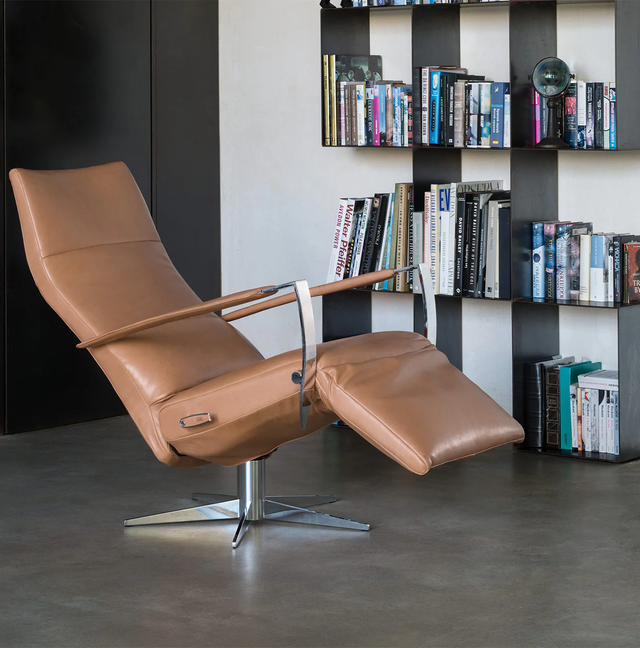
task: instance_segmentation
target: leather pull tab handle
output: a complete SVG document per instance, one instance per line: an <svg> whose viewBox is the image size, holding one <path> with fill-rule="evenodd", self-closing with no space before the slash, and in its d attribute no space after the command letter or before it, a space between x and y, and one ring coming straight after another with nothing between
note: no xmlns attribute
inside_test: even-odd
<svg viewBox="0 0 640 648"><path fill-rule="evenodd" d="M211 415L208 413L203 413L199 414L196 414L185 417L180 420L180 427L185 428L191 428L206 424L207 423L212 421Z"/></svg>

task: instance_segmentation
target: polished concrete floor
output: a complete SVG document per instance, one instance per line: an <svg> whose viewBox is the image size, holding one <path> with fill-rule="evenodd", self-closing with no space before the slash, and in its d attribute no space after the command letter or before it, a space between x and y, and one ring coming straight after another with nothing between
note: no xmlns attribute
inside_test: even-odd
<svg viewBox="0 0 640 648"><path fill-rule="evenodd" d="M35 647L435 647L640 647L640 463L612 466L520 454L503 447L473 459L439 468L423 478L408 473L349 431L329 430L279 450L268 462L270 493L339 493L342 499L323 510L372 523L369 533L273 523L251 528L239 549L231 550L234 521L123 529L123 518L188 506L191 491L235 492L235 471L214 466L190 470L169 469L155 460L127 417L65 428L0 438L0 647Z"/></svg>

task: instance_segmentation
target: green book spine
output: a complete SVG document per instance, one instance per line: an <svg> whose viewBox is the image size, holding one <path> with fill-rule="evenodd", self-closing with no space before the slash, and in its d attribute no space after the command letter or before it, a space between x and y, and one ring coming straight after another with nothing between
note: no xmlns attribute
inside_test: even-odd
<svg viewBox="0 0 640 648"><path fill-rule="evenodd" d="M581 362L559 367L560 421L560 450L572 451L571 412L570 389L571 384L577 383L578 377L580 375L601 369L602 365L601 362Z"/></svg>

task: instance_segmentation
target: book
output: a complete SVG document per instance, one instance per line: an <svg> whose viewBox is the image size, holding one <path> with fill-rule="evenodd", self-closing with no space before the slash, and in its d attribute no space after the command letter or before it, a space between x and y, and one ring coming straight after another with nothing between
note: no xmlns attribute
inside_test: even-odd
<svg viewBox="0 0 640 648"><path fill-rule="evenodd" d="M577 81L577 92L576 115L577 133L576 144L576 148L581 149L586 149L586 136L587 114L586 82L581 81Z"/></svg>
<svg viewBox="0 0 640 648"><path fill-rule="evenodd" d="M564 126L565 140L571 148L578 148L578 130L577 107L577 83L573 80L569 85L564 98Z"/></svg>
<svg viewBox="0 0 640 648"><path fill-rule="evenodd" d="M628 304L640 302L640 243L630 242L624 244L624 252L625 274L626 279L625 284L624 303Z"/></svg>
<svg viewBox="0 0 640 648"><path fill-rule="evenodd" d="M586 139L585 143L587 149L595 149L595 144L594 134L595 132L595 115L594 111L595 89L594 83L586 83L586 98L585 96L586 103Z"/></svg>
<svg viewBox="0 0 640 648"><path fill-rule="evenodd" d="M532 297L538 299L543 299L545 296L545 287L546 283L545 274L545 253L544 226L544 222L534 222L532 225Z"/></svg>
<svg viewBox="0 0 640 648"><path fill-rule="evenodd" d="M579 299L582 301L590 301L590 279L591 257L591 235L587 234L588 235L580 235L580 259L579 288Z"/></svg>
<svg viewBox="0 0 640 648"><path fill-rule="evenodd" d="M617 149L617 100L616 83L611 81L610 86L610 149L615 150Z"/></svg>
<svg viewBox="0 0 640 648"><path fill-rule="evenodd" d="M505 93L504 116L504 148L508 149L511 148L511 93Z"/></svg>
<svg viewBox="0 0 640 648"><path fill-rule="evenodd" d="M578 437L578 412L577 399L578 387L577 383L570 385L570 415L571 441L572 449L578 449L579 444Z"/></svg>
<svg viewBox="0 0 640 648"><path fill-rule="evenodd" d="M545 442L547 448L560 448L559 397L559 367L555 365L553 366L545 367Z"/></svg>
<svg viewBox="0 0 640 648"><path fill-rule="evenodd" d="M578 379L579 375L597 370L602 366L600 362L596 363L587 361L563 365L559 367L559 390L560 400L559 404L560 418L560 450L570 450L577 447L577 432L575 438L576 444L573 443L571 419L571 387L575 386L576 390L579 383Z"/></svg>
<svg viewBox="0 0 640 648"><path fill-rule="evenodd" d="M452 288L453 280L453 276L450 281L450 264L452 269L455 260L451 258L452 248L451 244L454 239L455 231L452 231L450 214L451 208L451 185L437 185L436 194L437 208L438 218L440 222L440 238L439 242L440 258L439 278L440 277L439 293L444 295L449 294L453 294L453 287L451 293L448 292L450 283Z"/></svg>
<svg viewBox="0 0 640 648"><path fill-rule="evenodd" d="M331 120L330 129L330 136L331 146L337 146L337 94L336 59L336 55L329 55L329 85L330 107Z"/></svg>
<svg viewBox="0 0 640 648"><path fill-rule="evenodd" d="M604 117L603 113L604 107L604 83L594 83L594 89L595 96L594 103L594 131L595 149L604 149Z"/></svg>
<svg viewBox="0 0 640 648"><path fill-rule="evenodd" d="M618 390L618 386L619 374L617 370L606 370L601 368L601 363L591 363L598 365L591 370L582 372L578 375L578 380L580 387L602 390L614 391Z"/></svg>
<svg viewBox="0 0 640 648"><path fill-rule="evenodd" d="M506 201L499 202L498 223L498 238L497 249L498 257L496 262L498 270L496 274L497 279L495 291L496 297L500 299L511 299L511 211L510 202Z"/></svg>
<svg viewBox="0 0 640 648"><path fill-rule="evenodd" d="M558 223L556 229L556 298L559 300L565 300L569 299L569 267L570 259L569 238L568 223Z"/></svg>
<svg viewBox="0 0 640 648"><path fill-rule="evenodd" d="M366 274L372 271L375 267L374 251L376 238L379 240L379 236L381 211L383 203L383 198L382 194L375 194L372 201L371 212L366 235L361 265L360 270L360 274Z"/></svg>
<svg viewBox="0 0 640 648"><path fill-rule="evenodd" d="M543 224L544 240L545 279L545 291L544 296L548 299L556 299L556 231L557 223L553 222L546 222Z"/></svg>
<svg viewBox="0 0 640 648"><path fill-rule="evenodd" d="M491 200L488 205L488 220L487 243L486 276L484 294L485 298L498 298L496 291L496 285L498 281L496 274L498 267L498 254L497 250L498 240L498 224L499 202Z"/></svg>
<svg viewBox="0 0 640 648"><path fill-rule="evenodd" d="M478 147L487 148L491 148L491 125L492 119L491 115L492 83L479 83L480 87L479 122L478 127Z"/></svg>
<svg viewBox="0 0 640 648"><path fill-rule="evenodd" d="M344 244L343 233L343 228L345 225L345 218L348 201L347 199L341 199L338 209L332 244L332 248L327 279L327 283L342 280L344 271L344 255L341 259L341 249Z"/></svg>
<svg viewBox="0 0 640 648"><path fill-rule="evenodd" d="M569 299L577 301L580 297L580 239L581 235L591 234L593 227L591 223L567 223L568 231L569 263L568 272L568 277Z"/></svg>
<svg viewBox="0 0 640 648"><path fill-rule="evenodd" d="M602 118L603 122L603 148L606 150L610 150L611 146L610 133L610 120L611 114L610 91L610 84L606 81L603 85L603 106L602 110L603 116Z"/></svg>
<svg viewBox="0 0 640 648"><path fill-rule="evenodd" d="M396 251L394 267L401 268L407 267L408 216L409 218L408 197L408 183L397 183L396 188L397 206L398 204L397 217ZM408 292L407 277L407 273L401 273L396 276L396 281L395 290L402 292Z"/></svg>
<svg viewBox="0 0 640 648"><path fill-rule="evenodd" d="M324 146L331 146L331 108L329 86L330 82L329 65L329 55L323 55L323 98L324 134Z"/></svg>
<svg viewBox="0 0 640 648"><path fill-rule="evenodd" d="M590 301L597 302L607 302L606 293L605 274L604 270L605 266L605 258L608 254L608 250L605 246L606 237L601 234L593 234L591 237L591 252L590 275Z"/></svg>
<svg viewBox="0 0 640 648"><path fill-rule="evenodd" d="M491 147L496 148L504 148L504 122L505 112L504 108L505 102L505 95L509 93L510 83L492 83L491 114Z"/></svg>

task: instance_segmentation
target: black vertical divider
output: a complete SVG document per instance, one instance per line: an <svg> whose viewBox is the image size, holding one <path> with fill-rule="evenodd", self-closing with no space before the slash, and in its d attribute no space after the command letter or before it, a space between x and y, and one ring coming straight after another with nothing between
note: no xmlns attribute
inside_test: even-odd
<svg viewBox="0 0 640 648"><path fill-rule="evenodd" d="M530 77L536 64L543 58L557 55L556 3L524 3L510 5L510 40L512 140L512 147L532 147L534 143L534 135L532 126L531 87Z"/></svg>
<svg viewBox="0 0 640 648"><path fill-rule="evenodd" d="M559 353L559 309L556 305L523 303L513 302L512 308L513 379L513 416L519 423L524 424L524 362L539 360Z"/></svg>
<svg viewBox="0 0 640 648"><path fill-rule="evenodd" d="M640 60L640 39L638 35L638 26L640 22L640 2L636 0L616 0L616 61L617 123L617 145L619 150L640 150L640 75L637 64Z"/></svg>
<svg viewBox="0 0 640 648"><path fill-rule="evenodd" d="M640 456L640 399L638 395L640 391L640 342L638 338L638 332L640 328L640 305L618 309L618 332L619 406L620 456L621 460L635 458Z"/></svg>

